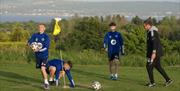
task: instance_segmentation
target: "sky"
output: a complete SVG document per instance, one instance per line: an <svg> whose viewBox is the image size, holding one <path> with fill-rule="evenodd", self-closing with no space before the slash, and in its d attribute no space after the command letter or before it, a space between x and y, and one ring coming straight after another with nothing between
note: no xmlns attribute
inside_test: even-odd
<svg viewBox="0 0 180 91"><path fill-rule="evenodd" d="M74 1L99 1L97 2L102 1L163 1L176 2L180 2L180 0L71 0Z"/></svg>

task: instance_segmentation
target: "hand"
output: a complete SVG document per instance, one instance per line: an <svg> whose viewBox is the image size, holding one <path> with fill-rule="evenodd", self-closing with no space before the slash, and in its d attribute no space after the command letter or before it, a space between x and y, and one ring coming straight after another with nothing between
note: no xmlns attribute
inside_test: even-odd
<svg viewBox="0 0 180 91"><path fill-rule="evenodd" d="M156 53L152 53L151 58L151 60L154 60L156 57Z"/></svg>
<svg viewBox="0 0 180 91"><path fill-rule="evenodd" d="M33 49L32 48L33 52L38 52L40 50L36 49Z"/></svg>
<svg viewBox="0 0 180 91"><path fill-rule="evenodd" d="M153 63L153 59L152 61L149 57L147 63L148 61L149 65L152 65Z"/></svg>
<svg viewBox="0 0 180 91"><path fill-rule="evenodd" d="M106 53L108 50L108 48L105 48Z"/></svg>

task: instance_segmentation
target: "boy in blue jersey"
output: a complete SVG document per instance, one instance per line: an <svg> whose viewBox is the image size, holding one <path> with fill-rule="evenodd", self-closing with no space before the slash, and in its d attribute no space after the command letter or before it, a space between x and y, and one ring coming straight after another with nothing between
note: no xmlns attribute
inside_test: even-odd
<svg viewBox="0 0 180 91"><path fill-rule="evenodd" d="M71 61L65 61L58 59L51 59L53 60L49 60L46 66L47 69L46 70L47 73L50 74L50 77L49 81L50 85L53 85L55 82L57 87L59 83L60 82L58 82L61 77L65 75L63 74L66 74L68 78L70 83L70 87L73 87L71 88L75 87L75 84L70 72L71 67L72 69L72 65ZM55 80L54 78L55 75Z"/></svg>
<svg viewBox="0 0 180 91"><path fill-rule="evenodd" d="M110 31L105 35L104 40L104 47L107 52L108 52L109 64L110 75L110 79L115 80L119 79L118 78L118 75L119 61L120 54L124 54L124 48L123 41L122 37L120 33L116 31L116 24L113 22L109 24L110 28Z"/></svg>
<svg viewBox="0 0 180 91"><path fill-rule="evenodd" d="M38 27L38 31L39 29L38 33L34 33L28 41L28 43L29 47L32 43L38 43L42 45L42 48L38 50L32 50L35 52L36 62L36 66L37 70L39 67L41 70L42 76L43 74L44 82L44 87L45 89L49 89L49 83L47 79L46 67L48 56L48 51L50 43L50 40L47 34L45 32L44 34L46 27L45 29L45 25L43 24L39 24Z"/></svg>

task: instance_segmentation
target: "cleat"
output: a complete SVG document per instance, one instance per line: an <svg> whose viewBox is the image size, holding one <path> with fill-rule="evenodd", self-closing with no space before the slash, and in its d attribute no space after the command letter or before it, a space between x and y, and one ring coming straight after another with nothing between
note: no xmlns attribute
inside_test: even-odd
<svg viewBox="0 0 180 91"><path fill-rule="evenodd" d="M153 87L157 84L153 83L149 83L144 86Z"/></svg>
<svg viewBox="0 0 180 91"><path fill-rule="evenodd" d="M170 80L165 83L165 87L166 87L170 86L173 82L173 80Z"/></svg>
<svg viewBox="0 0 180 91"><path fill-rule="evenodd" d="M54 85L55 83L55 81L49 81L50 86L51 85Z"/></svg>

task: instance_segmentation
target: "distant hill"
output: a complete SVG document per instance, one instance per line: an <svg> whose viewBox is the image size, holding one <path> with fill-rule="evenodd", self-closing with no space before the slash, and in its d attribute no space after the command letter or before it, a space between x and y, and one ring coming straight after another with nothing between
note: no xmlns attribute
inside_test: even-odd
<svg viewBox="0 0 180 91"><path fill-rule="evenodd" d="M0 3L1 4L0 11L1 19L0 17L1 20L3 16L8 16L6 15L12 16L10 15L17 16L56 16L69 17L75 15L73 14L77 14L81 16L93 16L95 15L100 16L107 15L118 14L126 16L127 18L130 17L137 15L141 17L153 16L158 17L162 17L172 15L176 16L180 16L180 3L174 2L127 2L80 2L74 1L48 0L27 0L29 1L23 0L1 0Z"/></svg>

